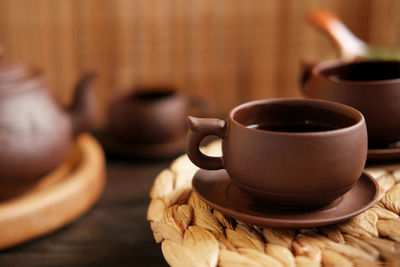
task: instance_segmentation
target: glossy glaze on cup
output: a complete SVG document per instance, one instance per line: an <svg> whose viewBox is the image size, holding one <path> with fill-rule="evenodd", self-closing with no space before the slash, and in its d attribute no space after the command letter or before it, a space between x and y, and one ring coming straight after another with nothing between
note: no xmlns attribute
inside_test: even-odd
<svg viewBox="0 0 400 267"><path fill-rule="evenodd" d="M61 109L49 93L48 87L39 71L34 71L17 64L8 62L2 59L0 54L0 181L10 183L22 183L34 181L52 170L64 160L71 146L73 138L80 133L89 129L94 112L92 93L92 81L94 77L94 73L88 73L81 78L76 87L73 103L65 110Z"/></svg>
<svg viewBox="0 0 400 267"><path fill-rule="evenodd" d="M186 117L188 113L188 99L171 88L158 88L138 89L124 96L118 98L110 104L107 129L112 136L121 141L132 144L154 144L174 141L184 137L187 131Z"/></svg>
<svg viewBox="0 0 400 267"><path fill-rule="evenodd" d="M365 117L368 130L369 143L371 147L386 145L400 140L400 62L396 61L347 62L335 61L329 61L311 66L306 66L303 76L303 82L302 86L304 95L310 98L329 100L345 104L353 107L360 111ZM363 73L365 81L350 81L345 78L355 71ZM331 75L338 75L342 77L341 79L331 79ZM377 80L380 76L387 79L381 80Z"/></svg>
<svg viewBox="0 0 400 267"><path fill-rule="evenodd" d="M326 205L346 192L352 187L361 175L366 160L367 146L367 135L364 119L361 113L354 109L341 104L323 101L294 99L270 99L251 102L238 106L230 112L226 122L218 119L211 119L189 118L189 141L187 149L188 156L194 164L204 169L218 169L225 168L233 181L239 188L247 192L256 198L281 207L311 208ZM305 120L331 124L341 128L336 130L316 132L304 132L300 133L268 131L252 129L245 126L261 122L287 123L304 121ZM201 140L208 135L215 135L222 138L222 147L223 157L209 157L201 153L198 147Z"/></svg>

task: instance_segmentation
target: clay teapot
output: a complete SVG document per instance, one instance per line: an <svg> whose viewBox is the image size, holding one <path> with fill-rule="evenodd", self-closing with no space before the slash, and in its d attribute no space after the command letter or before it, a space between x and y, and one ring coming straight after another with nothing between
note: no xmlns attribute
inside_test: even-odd
<svg viewBox="0 0 400 267"><path fill-rule="evenodd" d="M61 109L52 97L40 71L27 69L18 64L8 62L2 58L0 52L0 182L10 182L14 183L31 182L41 177L53 169L63 161L75 136L89 129L93 113L92 84L94 73L87 73L77 83L72 104L67 109Z"/></svg>

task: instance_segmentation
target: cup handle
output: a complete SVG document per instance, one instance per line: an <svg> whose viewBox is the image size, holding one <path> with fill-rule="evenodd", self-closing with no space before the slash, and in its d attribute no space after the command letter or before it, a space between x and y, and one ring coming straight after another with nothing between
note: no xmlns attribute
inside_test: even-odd
<svg viewBox="0 0 400 267"><path fill-rule="evenodd" d="M308 60L302 60L301 63L301 67L302 71L301 76L301 83L300 88L302 92L305 96L307 95L308 87L308 83L311 76L313 67L317 64L316 62Z"/></svg>
<svg viewBox="0 0 400 267"><path fill-rule="evenodd" d="M224 167L223 161L222 157L214 157L208 156L202 153L199 149L200 143L203 138L209 135L215 135L225 140L226 134L226 122L222 120L210 118L197 118L190 116L188 116L189 131L188 135L187 154L190 159L194 164L203 169L212 170L223 169Z"/></svg>

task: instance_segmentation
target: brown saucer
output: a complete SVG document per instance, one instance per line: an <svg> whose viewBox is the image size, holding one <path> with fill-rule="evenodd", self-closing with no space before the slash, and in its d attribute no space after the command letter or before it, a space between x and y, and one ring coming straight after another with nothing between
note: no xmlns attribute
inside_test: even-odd
<svg viewBox="0 0 400 267"><path fill-rule="evenodd" d="M184 153L186 146L186 138L184 137L180 139L165 143L151 144L131 144L119 141L109 135L104 133L96 135L99 139L104 148L107 153L112 155L119 156L127 158L144 159L163 159L172 158Z"/></svg>
<svg viewBox="0 0 400 267"><path fill-rule="evenodd" d="M400 160L400 147L392 147L394 148L387 147L389 148L373 149L368 149L367 158L368 161L377 161L396 160Z"/></svg>
<svg viewBox="0 0 400 267"><path fill-rule="evenodd" d="M373 205L377 200L379 191L379 187L375 180L364 172L354 187L347 193L332 203L328 206L319 209L300 211L291 211L275 209L261 205L239 189L231 182L226 170L211 171L207 170L199 170L195 175L192 182L193 189L202 200L225 215L235 218L244 222L262 226L283 227L289 227L293 228L321 226L341 222L354 216L364 211Z"/></svg>

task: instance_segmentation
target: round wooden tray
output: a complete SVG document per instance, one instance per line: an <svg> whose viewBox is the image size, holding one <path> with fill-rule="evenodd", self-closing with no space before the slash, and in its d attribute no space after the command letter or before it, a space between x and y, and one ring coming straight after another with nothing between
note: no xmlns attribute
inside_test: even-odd
<svg viewBox="0 0 400 267"><path fill-rule="evenodd" d="M388 165L370 166L365 170L376 179L380 186L380 198L379 202L366 211L345 222L329 226L301 229L292 229L261 227L245 223L223 215L206 204L191 190L191 180L198 168L191 163L187 156L183 155L174 161L169 168L160 173L156 178L150 193L152 199L148 208L147 218L150 222L156 242L162 242L161 247L165 259L172 266L319 266L323 265L334 266L374 266L385 263L395 267L400 265L400 163ZM220 155L220 142L216 141L202 150L209 155Z"/></svg>
<svg viewBox="0 0 400 267"><path fill-rule="evenodd" d="M0 249L7 248L24 242L43 235L61 227L74 220L90 208L98 199L103 189L105 182L105 165L104 154L98 142L91 136L87 134L82 134L77 139L71 152L66 161L51 173L41 179L39 183L23 194L11 199L0 201Z"/></svg>

